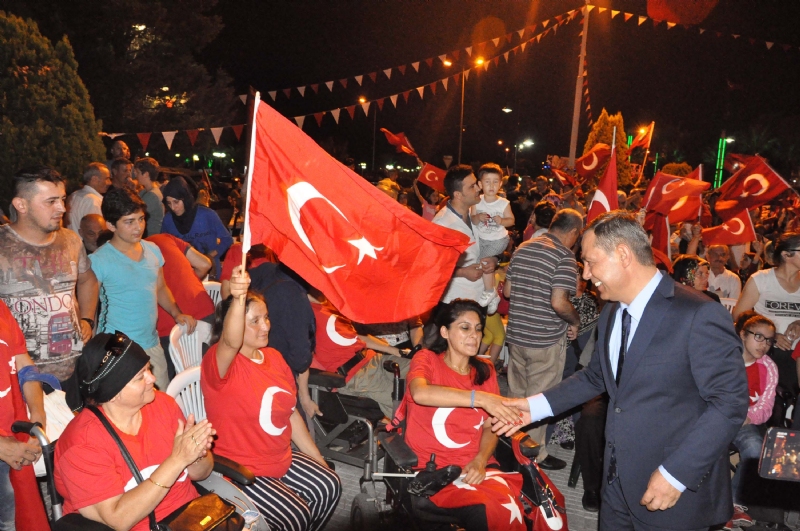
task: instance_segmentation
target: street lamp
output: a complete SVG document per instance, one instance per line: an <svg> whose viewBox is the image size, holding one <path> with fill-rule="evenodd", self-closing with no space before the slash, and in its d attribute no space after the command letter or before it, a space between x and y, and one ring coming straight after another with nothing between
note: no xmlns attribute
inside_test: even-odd
<svg viewBox="0 0 800 531"><path fill-rule="evenodd" d="M505 106L500 110L505 113L511 113L512 111L512 109L507 106Z"/></svg>
<svg viewBox="0 0 800 531"><path fill-rule="evenodd" d="M735 139L731 137L727 137L724 130L723 130L718 143L718 150L715 171L713 187L718 188L722 183L722 177L724 165L724 162L727 144L733 143Z"/></svg>
<svg viewBox="0 0 800 531"><path fill-rule="evenodd" d="M527 139L518 144L515 144L514 157L514 174L517 170L517 152L520 151L526 147L534 146L534 142L530 139Z"/></svg>
<svg viewBox="0 0 800 531"><path fill-rule="evenodd" d="M452 61L449 59L445 59L443 62L444 66L448 67L452 66Z"/></svg>
<svg viewBox="0 0 800 531"><path fill-rule="evenodd" d="M367 99L363 96L360 96L358 100L359 103L362 104L366 103Z"/></svg>
<svg viewBox="0 0 800 531"><path fill-rule="evenodd" d="M479 66L483 65L485 61L484 58L480 57L479 57L475 60L475 64L478 66Z"/></svg>

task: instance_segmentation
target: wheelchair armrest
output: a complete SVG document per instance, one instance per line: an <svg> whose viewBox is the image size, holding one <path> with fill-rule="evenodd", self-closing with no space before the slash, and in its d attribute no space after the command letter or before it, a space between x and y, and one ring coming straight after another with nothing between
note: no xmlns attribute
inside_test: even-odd
<svg viewBox="0 0 800 531"><path fill-rule="evenodd" d="M532 440L530 436L525 433L521 438L519 443L520 451L522 455L528 458L532 459L538 456L540 451L540 446L536 442Z"/></svg>
<svg viewBox="0 0 800 531"><path fill-rule="evenodd" d="M416 455L405 442L403 438L398 433L384 432L378 432L378 439L383 449L399 468L412 468L418 465L418 460Z"/></svg>
<svg viewBox="0 0 800 531"><path fill-rule="evenodd" d="M229 478L236 483L242 485L247 486L252 485L255 481L255 475L246 467L228 458L215 454L214 457L214 465L213 470Z"/></svg>
<svg viewBox="0 0 800 531"><path fill-rule="evenodd" d="M337 373L330 372L319 370L321 369L309 368L309 378L308 383L311 385L330 389L344 387L346 384L346 378Z"/></svg>

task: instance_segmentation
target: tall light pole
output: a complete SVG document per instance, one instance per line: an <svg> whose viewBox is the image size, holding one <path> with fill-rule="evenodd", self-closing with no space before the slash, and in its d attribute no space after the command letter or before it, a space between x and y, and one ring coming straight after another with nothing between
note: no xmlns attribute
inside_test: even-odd
<svg viewBox="0 0 800 531"><path fill-rule="evenodd" d="M584 64L585 60L588 31L589 11L588 4L588 0L585 0L586 4L583 9L584 13L583 23L582 38L579 59L578 75L576 81L572 126L570 141L569 162L569 167L574 167L576 155L578 139L578 133L581 107L584 70Z"/></svg>
<svg viewBox="0 0 800 531"><path fill-rule="evenodd" d="M732 137L726 137L725 131L723 129L718 144L718 150L714 177L713 188L717 188L722 185L722 180L725 156L727 145L735 141Z"/></svg>
<svg viewBox="0 0 800 531"><path fill-rule="evenodd" d="M461 164L462 149L463 129L464 114L465 94L465 86L466 78L463 69L461 75L461 96L460 113L459 132L458 155L457 160L457 164Z"/></svg>

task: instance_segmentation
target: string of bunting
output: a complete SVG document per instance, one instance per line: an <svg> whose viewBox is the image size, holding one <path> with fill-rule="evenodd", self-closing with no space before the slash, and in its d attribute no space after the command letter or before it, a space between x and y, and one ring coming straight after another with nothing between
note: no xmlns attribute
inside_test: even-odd
<svg viewBox="0 0 800 531"><path fill-rule="evenodd" d="M229 126L191 129L185 130L165 131L153 133L151 132L129 133L111 133L103 132L97 133L101 136L105 136L114 139L121 136L135 134L139 141L143 150L146 150L154 134L162 136L167 146L168 150L170 150L175 137L179 133L185 133L193 147L201 131L209 131L212 135L217 146L219 144L222 133L226 129L230 129L236 137L237 142L239 141L245 124L238 124Z"/></svg>
<svg viewBox="0 0 800 531"><path fill-rule="evenodd" d="M593 123L593 117L591 109L590 97L589 93L588 74L588 61L586 57L584 57L583 78L583 93L585 108L586 113L588 122L588 126L591 127Z"/></svg>

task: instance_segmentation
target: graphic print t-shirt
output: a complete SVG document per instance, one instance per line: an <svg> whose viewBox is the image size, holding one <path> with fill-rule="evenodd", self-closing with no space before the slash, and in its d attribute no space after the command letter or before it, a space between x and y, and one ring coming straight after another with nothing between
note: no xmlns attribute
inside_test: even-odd
<svg viewBox="0 0 800 531"><path fill-rule="evenodd" d="M9 225L0 227L0 297L7 305L23 332L28 353L41 372L54 375L60 380L65 380L73 373L76 360L83 347L80 331L80 324L74 302L75 290L78 276L91 268L80 237L75 232L63 228L53 233L50 241L42 246L23 240Z"/></svg>

